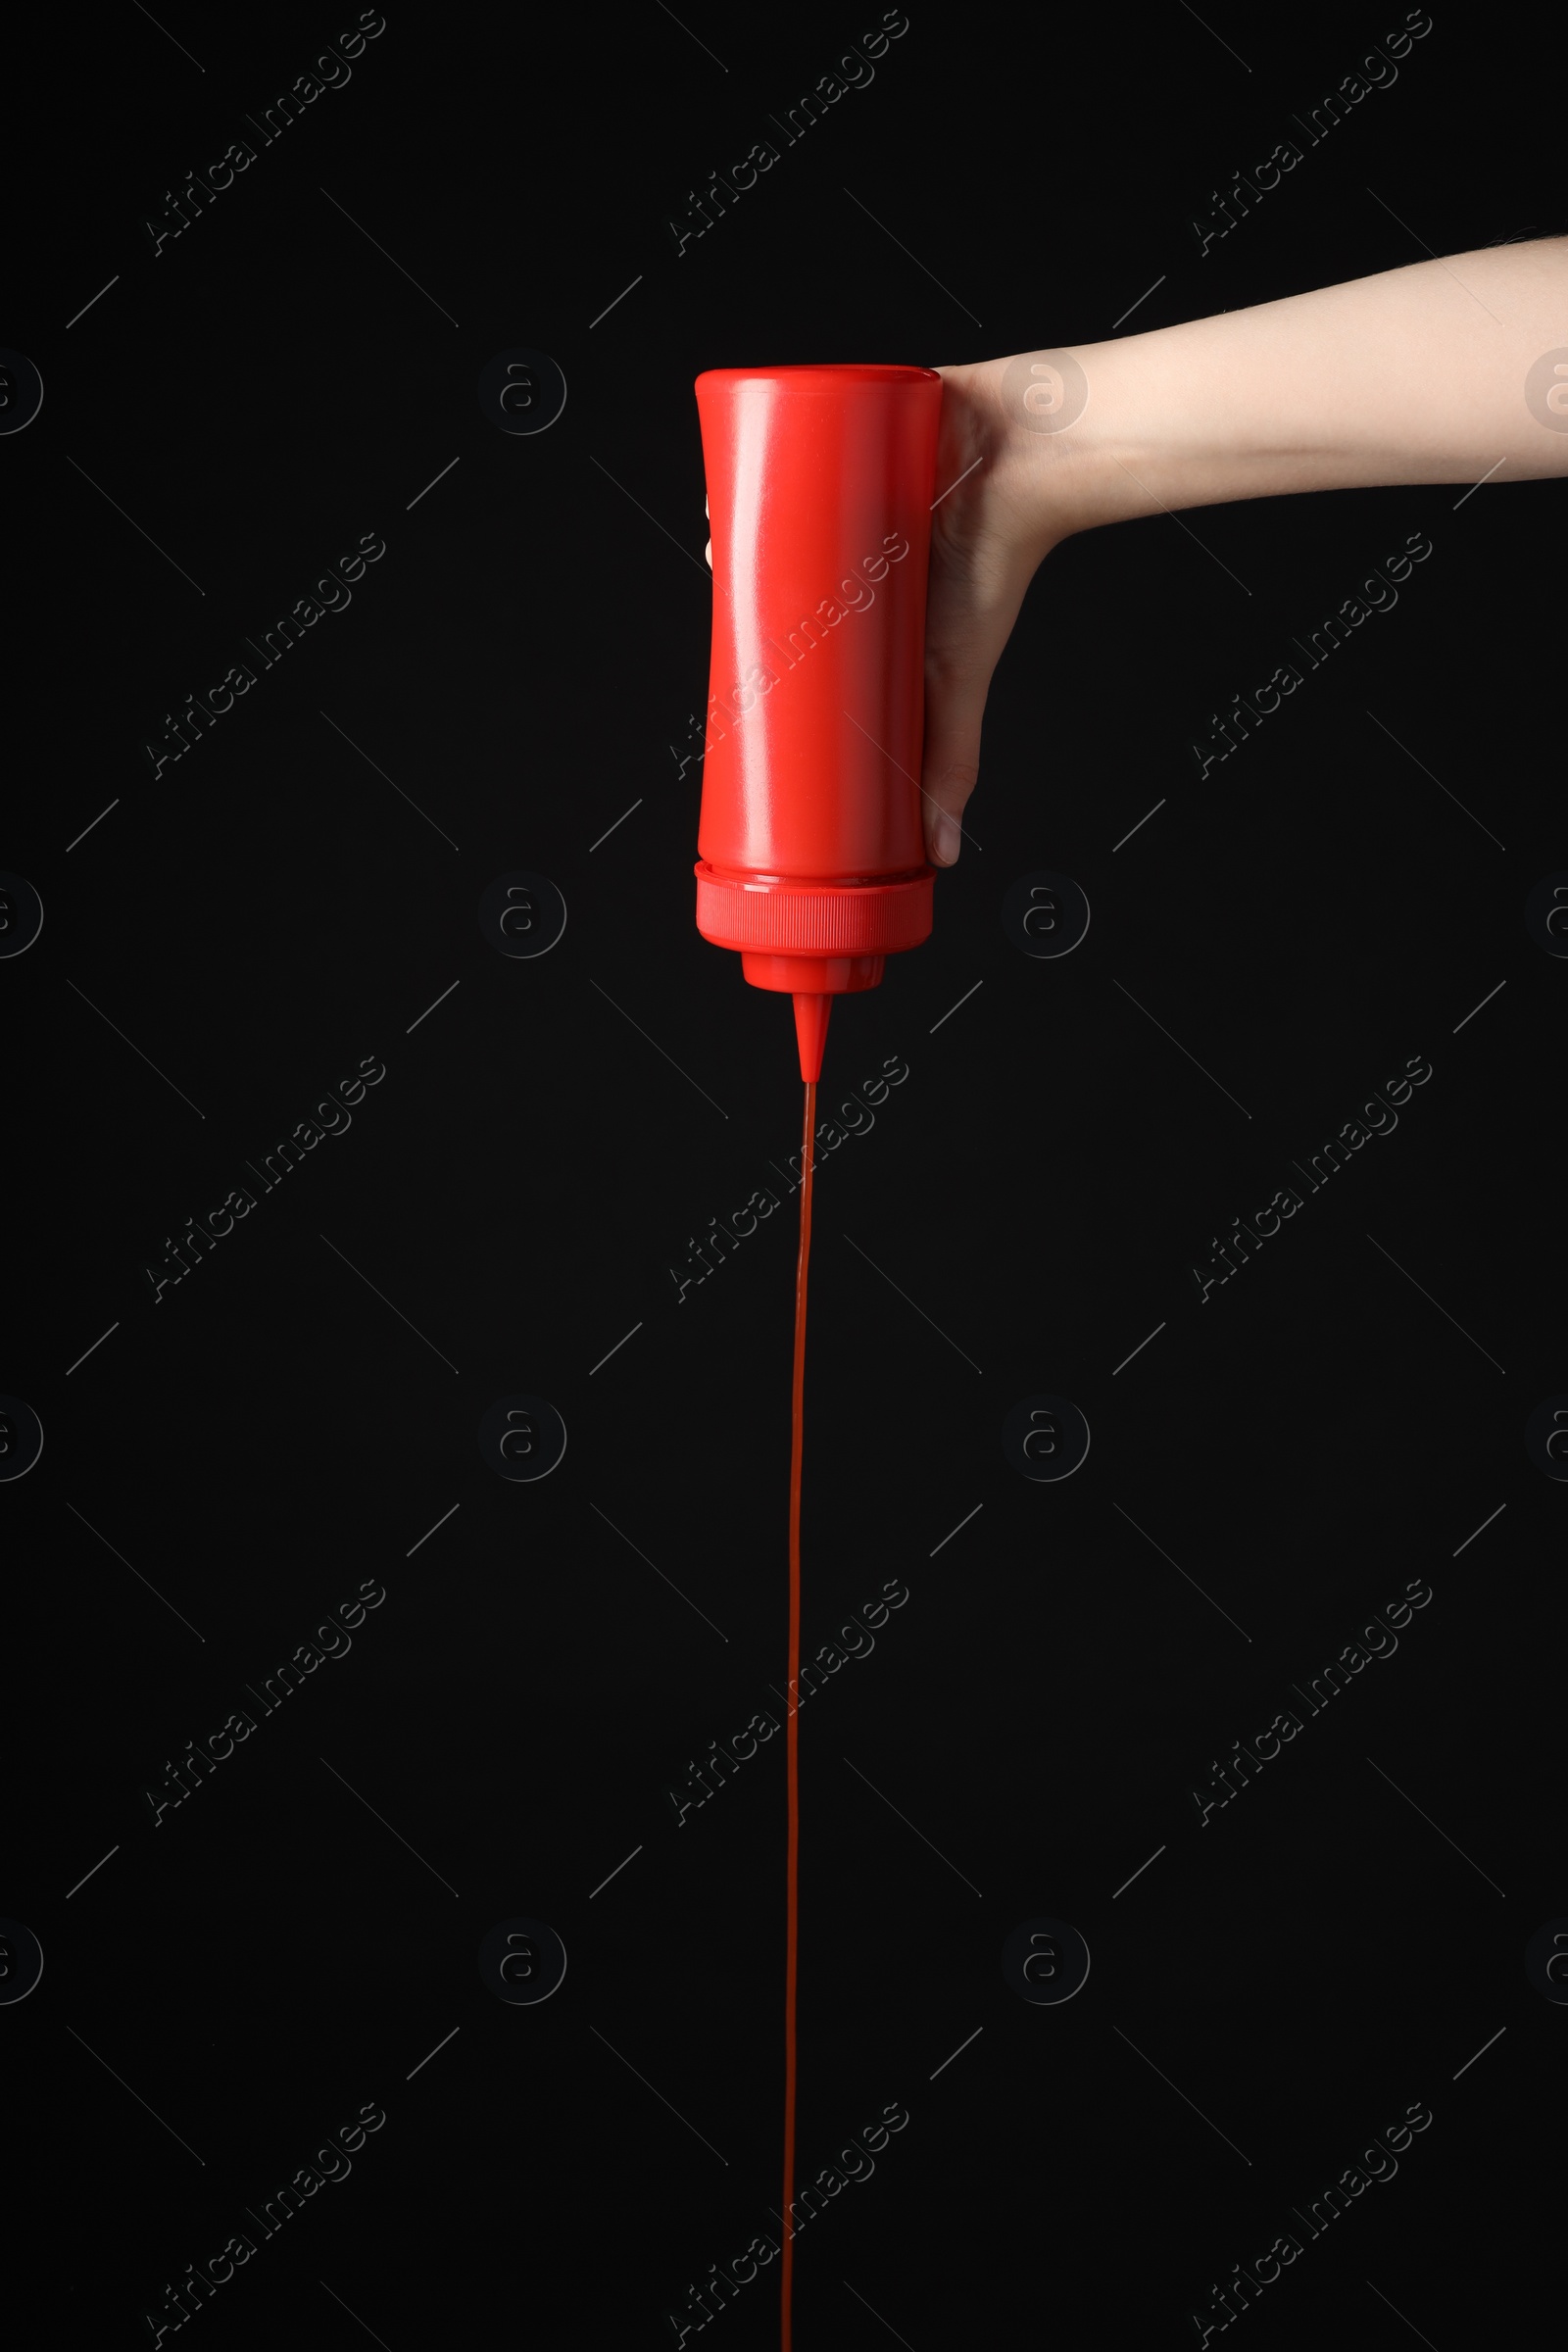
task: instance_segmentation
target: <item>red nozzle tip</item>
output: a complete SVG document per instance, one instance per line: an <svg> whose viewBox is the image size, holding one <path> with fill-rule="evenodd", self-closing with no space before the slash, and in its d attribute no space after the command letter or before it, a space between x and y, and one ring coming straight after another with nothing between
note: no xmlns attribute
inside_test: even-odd
<svg viewBox="0 0 1568 2352"><path fill-rule="evenodd" d="M813 1083L819 1079L833 1000L831 995L797 991L793 997L801 1074L806 1083Z"/></svg>

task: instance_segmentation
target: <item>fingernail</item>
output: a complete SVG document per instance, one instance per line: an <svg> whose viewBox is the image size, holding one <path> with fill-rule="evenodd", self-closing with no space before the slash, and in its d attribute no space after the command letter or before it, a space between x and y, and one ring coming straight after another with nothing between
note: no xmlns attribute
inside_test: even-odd
<svg viewBox="0 0 1568 2352"><path fill-rule="evenodd" d="M950 865L956 860L959 849L960 830L957 818L950 811L943 810L937 817L933 847L935 861L943 865Z"/></svg>

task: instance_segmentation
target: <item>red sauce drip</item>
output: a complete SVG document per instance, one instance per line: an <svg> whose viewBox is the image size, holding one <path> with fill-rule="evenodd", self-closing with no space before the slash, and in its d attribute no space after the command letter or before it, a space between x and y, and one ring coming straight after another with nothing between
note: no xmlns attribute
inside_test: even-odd
<svg viewBox="0 0 1568 2352"><path fill-rule="evenodd" d="M783 2209L784 2230L781 2253L781 2352L792 2352L793 2239L797 2052L796 2023L797 1995L799 1812L798 1734L801 1617L801 1568L800 1547L808 1269L809 1252L816 1087L806 1083L792 1391L792 1438L789 1511L789 1709L786 1731L788 1844L787 1849Z"/></svg>

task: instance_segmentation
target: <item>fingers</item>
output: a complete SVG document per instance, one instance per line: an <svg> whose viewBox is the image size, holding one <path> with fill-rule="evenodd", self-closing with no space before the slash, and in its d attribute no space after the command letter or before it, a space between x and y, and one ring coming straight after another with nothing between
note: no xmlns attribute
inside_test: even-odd
<svg viewBox="0 0 1568 2352"><path fill-rule="evenodd" d="M995 669L1013 629L1039 555L1016 531L1006 507L987 514L979 503L988 496L985 475L977 475L975 493L953 513L933 539L927 604L922 808L928 858L934 865L949 866L956 860L964 834L962 814L979 774L983 718Z"/></svg>
<svg viewBox="0 0 1568 2352"><path fill-rule="evenodd" d="M996 422L984 400L985 370L958 368L944 371L937 472L943 487L934 503L925 636L925 725L921 787L925 848L931 864L948 867L956 860L964 835L961 817L979 773L982 722L991 679L1020 608L1029 570L1014 540L1010 508L996 486Z"/></svg>
<svg viewBox="0 0 1568 2352"><path fill-rule="evenodd" d="M940 867L956 863L963 837L962 814L979 775L983 718L993 675L1017 616L1029 576L1028 562L1008 548L985 544L972 532L965 538L935 541L928 590L925 666L925 728L921 785L924 829L929 860Z"/></svg>
<svg viewBox="0 0 1568 2352"><path fill-rule="evenodd" d="M972 664L961 672L945 674L928 663L926 683L926 731L922 805L927 855L933 864L946 867L956 861L962 839L961 817L978 776L982 724L991 669Z"/></svg>

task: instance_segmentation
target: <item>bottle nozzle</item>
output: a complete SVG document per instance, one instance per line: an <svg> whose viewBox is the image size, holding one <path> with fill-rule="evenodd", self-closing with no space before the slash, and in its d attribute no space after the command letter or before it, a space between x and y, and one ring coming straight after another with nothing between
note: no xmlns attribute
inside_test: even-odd
<svg viewBox="0 0 1568 2352"><path fill-rule="evenodd" d="M801 1073L805 1082L813 1083L819 1080L833 999L832 995L796 991L793 998Z"/></svg>

